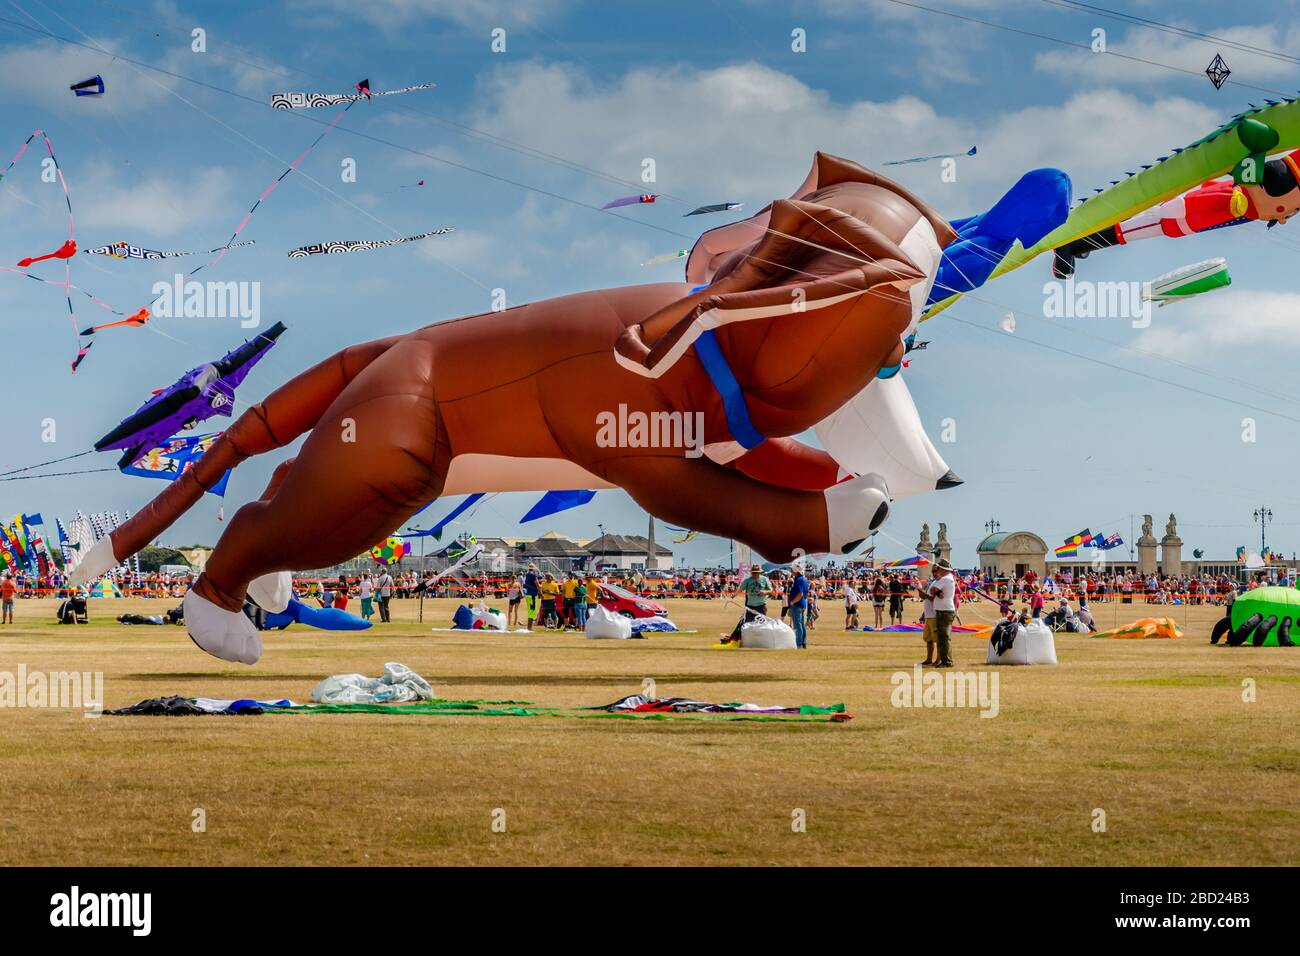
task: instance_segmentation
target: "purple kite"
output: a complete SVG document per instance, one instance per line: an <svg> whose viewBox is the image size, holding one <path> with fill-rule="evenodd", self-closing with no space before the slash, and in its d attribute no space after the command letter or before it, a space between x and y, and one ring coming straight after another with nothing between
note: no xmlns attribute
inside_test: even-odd
<svg viewBox="0 0 1300 956"><path fill-rule="evenodd" d="M154 392L154 396L95 444L95 451L125 449L117 467L126 468L146 452L161 445L174 435L216 415L232 416L235 390L252 368L271 347L286 328L278 321L274 326L233 350L215 362L192 369L171 386Z"/></svg>
<svg viewBox="0 0 1300 956"><path fill-rule="evenodd" d="M621 197L605 204L601 209L607 209L629 205L640 204L654 203L659 196L656 194L643 194L637 195Z"/></svg>

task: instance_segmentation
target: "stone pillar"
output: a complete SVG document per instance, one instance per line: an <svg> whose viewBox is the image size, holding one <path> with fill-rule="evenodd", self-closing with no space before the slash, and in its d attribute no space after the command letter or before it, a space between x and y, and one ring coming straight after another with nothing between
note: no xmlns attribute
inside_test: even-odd
<svg viewBox="0 0 1300 956"><path fill-rule="evenodd" d="M1144 576L1157 571L1157 560L1156 551L1158 543L1152 533L1152 515L1144 515L1141 535L1136 544L1138 556L1138 572Z"/></svg>
<svg viewBox="0 0 1300 956"><path fill-rule="evenodd" d="M1177 535L1175 515L1171 513L1168 522L1165 536L1161 539L1161 560L1160 564L1163 574L1171 576L1177 576L1181 574L1182 567L1181 556L1182 539Z"/></svg>
<svg viewBox="0 0 1300 956"><path fill-rule="evenodd" d="M935 546L935 554L937 559L941 559L951 563L951 546L947 536L946 523L939 523L938 528L938 534Z"/></svg>
<svg viewBox="0 0 1300 956"><path fill-rule="evenodd" d="M934 546L930 538L930 531L928 523L923 523L919 539L916 548L916 553L928 560L933 560L933 554ZM917 567L918 579L922 581L928 580L931 574L929 566Z"/></svg>

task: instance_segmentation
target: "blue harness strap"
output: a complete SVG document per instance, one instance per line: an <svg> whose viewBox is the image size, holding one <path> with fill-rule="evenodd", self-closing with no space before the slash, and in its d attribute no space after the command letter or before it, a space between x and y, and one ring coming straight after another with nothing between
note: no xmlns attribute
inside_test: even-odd
<svg viewBox="0 0 1300 956"><path fill-rule="evenodd" d="M754 426L750 418L743 392L717 342L714 330L703 331L694 344L696 354L722 399L728 428L733 438L747 450L753 449L767 439Z"/></svg>

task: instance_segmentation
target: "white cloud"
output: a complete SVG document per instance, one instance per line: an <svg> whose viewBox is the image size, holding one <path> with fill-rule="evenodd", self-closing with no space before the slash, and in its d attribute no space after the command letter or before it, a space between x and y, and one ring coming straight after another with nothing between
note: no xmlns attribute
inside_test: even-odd
<svg viewBox="0 0 1300 956"><path fill-rule="evenodd" d="M1179 359L1191 359L1231 352L1239 353L1264 348L1271 352L1293 341L1297 318L1300 314L1300 293L1230 289L1155 310L1152 325L1135 341L1137 347Z"/></svg>
<svg viewBox="0 0 1300 956"><path fill-rule="evenodd" d="M465 28L484 31L484 43L489 29L499 26L508 28L513 25L538 23L563 13L569 4L560 0L371 0L359 4L349 0L296 0L293 5L306 12L314 14L324 13L359 17L382 30L391 31L416 22L432 18L450 21Z"/></svg>
<svg viewBox="0 0 1300 956"><path fill-rule="evenodd" d="M141 233L151 236L202 235L211 238L214 246L226 238L217 234L223 229L233 227L232 217L238 208L231 189L233 178L225 169L209 168L192 171L182 179L159 176L129 185L121 185L114 176L102 173L92 174L78 183L74 203L79 226L111 233L100 237L104 242L122 240L138 242Z"/></svg>
<svg viewBox="0 0 1300 956"><path fill-rule="evenodd" d="M1203 73L1217 52L1222 54L1236 80L1252 84L1290 82L1300 74L1300 66L1293 62L1252 52L1240 51L1208 41L1189 38L1151 29L1135 28L1121 34L1110 21L1098 20L1096 25L1107 30L1108 51L1197 73ZM1175 79L1184 83L1188 78L1180 72L1127 59L1082 50L1052 49L1037 53L1034 67L1063 77L1110 86L1134 84L1145 85L1160 79ZM1200 31L1232 42L1265 50L1282 51L1295 48L1300 35L1296 28L1285 30L1272 26L1235 26Z"/></svg>
<svg viewBox="0 0 1300 956"><path fill-rule="evenodd" d="M1071 174L1080 195L1205 134L1223 119L1214 110L1181 97L1150 100L1108 89L1078 94L1059 106L1027 108L986 117L943 113L917 95L843 103L787 74L759 64L745 63L704 70L681 66L636 69L598 86L573 66L528 63L491 73L481 90L480 126L493 134L578 161L624 179L637 182L645 156L656 160L659 180L650 188L691 201L740 200L759 205L788 194L801 182L817 149L839 154L878 169L886 160L979 147L979 156L959 162L957 183L940 183L938 164L884 169L950 216L965 215L989 204L1030 167L1057 166ZM621 188L587 176L580 194L591 203L617 194ZM551 168L529 162L530 181Z"/></svg>

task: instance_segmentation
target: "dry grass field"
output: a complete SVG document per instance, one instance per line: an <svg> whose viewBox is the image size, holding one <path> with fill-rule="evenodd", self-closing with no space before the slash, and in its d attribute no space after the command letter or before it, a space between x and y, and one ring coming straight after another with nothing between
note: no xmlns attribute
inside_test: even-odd
<svg viewBox="0 0 1300 956"><path fill-rule="evenodd" d="M700 632L627 642L588 642L579 635L431 634L450 619L453 601L426 602L424 625L415 623L415 601L395 602L395 623L362 633L269 632L264 657L255 668L224 664L198 651L178 627L121 627L111 620L125 609L160 614L164 601L93 601L91 626L58 627L49 602L19 601L19 624L0 629L0 671L103 671L107 708L161 695L307 698L324 675L355 671L378 675L385 661L402 661L427 677L441 697L527 700L550 706L599 705L636 691L651 677L659 694L767 704L846 704L855 719L845 723L588 720L552 718L355 715L87 719L76 709L0 709L0 864L1038 864L1295 864L1300 856L1300 741L1300 650L1211 647L1212 608L1172 608L1186 634L1178 641L1103 641L1058 635L1059 667L998 668L999 714L986 720L974 709L904 709L891 706L891 675L922 659L919 636L845 633L840 609L830 605L806 652L720 651L710 647L735 614L719 602L669 601L675 621ZM958 669L984 669L984 641L955 637ZM1103 628L1160 610L1103 604L1096 609ZM1242 702L1243 679L1256 680L1257 701ZM806 812L806 833L791 830L796 808ZM192 832L194 809L206 813L206 832ZM1097 808L1106 813L1106 833L1092 830ZM496 809L505 810L506 832L491 828ZM988 621L990 605L965 613Z"/></svg>

